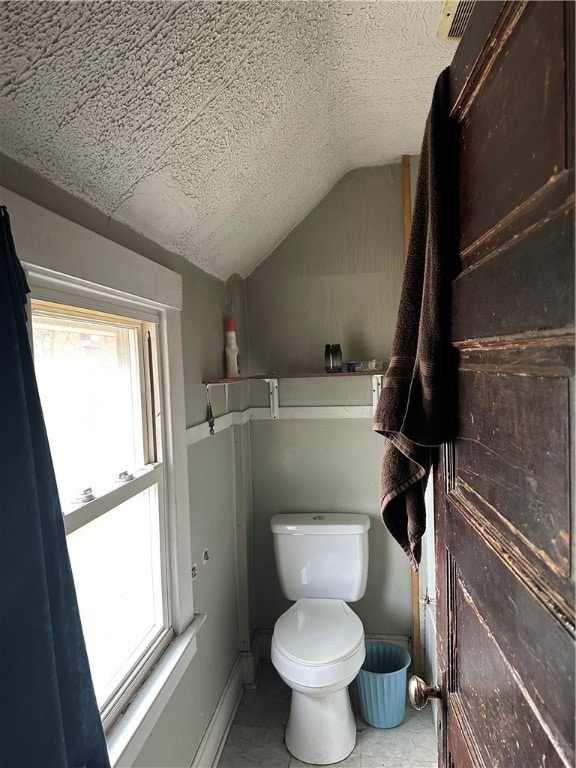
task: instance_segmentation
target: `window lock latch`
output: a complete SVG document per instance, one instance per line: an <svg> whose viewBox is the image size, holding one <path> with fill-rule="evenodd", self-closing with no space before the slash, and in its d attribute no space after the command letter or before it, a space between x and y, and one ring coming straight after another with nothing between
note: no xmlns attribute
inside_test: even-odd
<svg viewBox="0 0 576 768"><path fill-rule="evenodd" d="M74 503L85 503L95 499L91 486L81 491L78 496L74 499Z"/></svg>

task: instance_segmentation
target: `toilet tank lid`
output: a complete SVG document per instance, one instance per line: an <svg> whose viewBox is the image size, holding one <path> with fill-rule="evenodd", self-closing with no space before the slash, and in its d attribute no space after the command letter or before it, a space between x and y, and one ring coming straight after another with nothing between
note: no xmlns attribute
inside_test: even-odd
<svg viewBox="0 0 576 768"><path fill-rule="evenodd" d="M336 535L353 534L360 534L366 532L370 527L370 519L366 514L348 513L281 513L273 516L270 523L272 532L277 534L294 535L302 534L311 535L323 535L332 534Z"/></svg>

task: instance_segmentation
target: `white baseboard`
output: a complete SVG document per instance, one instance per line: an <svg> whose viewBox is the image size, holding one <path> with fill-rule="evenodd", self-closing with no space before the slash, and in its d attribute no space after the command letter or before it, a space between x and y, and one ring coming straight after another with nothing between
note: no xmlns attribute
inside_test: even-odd
<svg viewBox="0 0 576 768"><path fill-rule="evenodd" d="M191 768L216 768L229 731L233 721L243 692L242 669L241 657L239 656L228 679L221 697L192 762Z"/></svg>
<svg viewBox="0 0 576 768"><path fill-rule="evenodd" d="M257 645L259 659L263 662L269 662L271 659L271 645L273 633L273 630L263 629L265 630L258 630Z"/></svg>
<svg viewBox="0 0 576 768"><path fill-rule="evenodd" d="M245 688L252 689L256 689L256 681L261 659L258 636L258 632L255 631L252 638L250 651L240 652L240 661L242 669L242 681Z"/></svg>

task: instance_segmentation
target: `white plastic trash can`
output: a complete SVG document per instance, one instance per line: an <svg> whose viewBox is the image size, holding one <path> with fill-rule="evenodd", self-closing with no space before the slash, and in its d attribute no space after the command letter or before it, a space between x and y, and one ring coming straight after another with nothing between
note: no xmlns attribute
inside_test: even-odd
<svg viewBox="0 0 576 768"><path fill-rule="evenodd" d="M366 658L356 678L359 694L362 717L369 725L379 728L392 728L403 722L405 711L407 669L411 662L410 654L398 644L382 641L366 641Z"/></svg>

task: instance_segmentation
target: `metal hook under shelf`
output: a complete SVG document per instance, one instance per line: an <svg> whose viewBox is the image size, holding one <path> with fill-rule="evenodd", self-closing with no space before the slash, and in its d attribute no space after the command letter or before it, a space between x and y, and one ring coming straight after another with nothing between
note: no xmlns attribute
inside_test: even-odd
<svg viewBox="0 0 576 768"><path fill-rule="evenodd" d="M207 408L207 419L210 429L210 434L214 436L214 425L215 421L212 408L210 391L213 386L224 386L225 394L225 413L228 413L229 409L229 382L211 382L206 384Z"/></svg>
<svg viewBox="0 0 576 768"><path fill-rule="evenodd" d="M210 393L211 384L206 385L207 409L207 416L206 416L209 428L210 435L214 435L214 427L215 421L212 408Z"/></svg>

